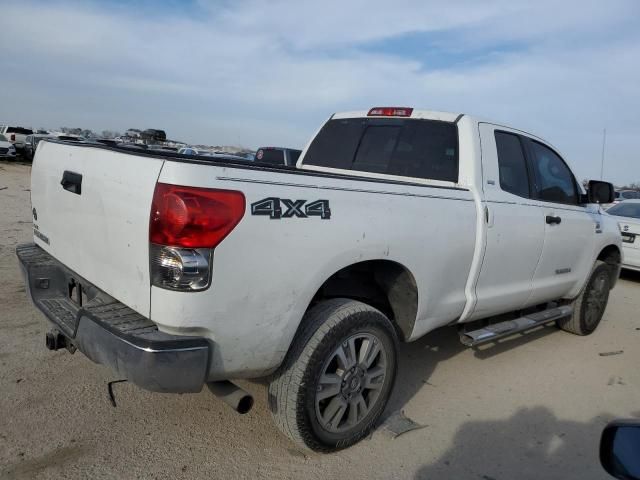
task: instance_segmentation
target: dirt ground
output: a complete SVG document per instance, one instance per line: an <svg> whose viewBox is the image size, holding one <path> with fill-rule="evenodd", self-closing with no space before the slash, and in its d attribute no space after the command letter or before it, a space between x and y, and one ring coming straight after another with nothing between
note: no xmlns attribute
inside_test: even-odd
<svg viewBox="0 0 640 480"><path fill-rule="evenodd" d="M383 478L527 479L587 479L608 478L598 463L598 447L601 430L611 418L640 416L640 318L640 275L624 274L613 292L602 325L592 336L580 338L549 327L478 352L461 346L454 329L438 330L402 349L397 387L385 416L398 411L425 427L394 438L383 424L369 439L345 451L326 456L299 451L276 431L267 409L265 386L256 382L242 384L256 396L256 407L246 416L237 415L207 391L190 395L153 394L125 382L114 385L117 407L111 406L106 383L117 379L107 368L92 363L80 353L50 352L43 345L48 323L27 301L14 250L17 243L31 240L28 165L0 162L0 478L247 478L362 479ZM624 352L603 357L601 352Z"/></svg>

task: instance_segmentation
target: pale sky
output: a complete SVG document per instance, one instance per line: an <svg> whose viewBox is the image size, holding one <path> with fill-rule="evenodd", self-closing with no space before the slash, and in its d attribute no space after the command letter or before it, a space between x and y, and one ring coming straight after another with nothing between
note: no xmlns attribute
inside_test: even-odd
<svg viewBox="0 0 640 480"><path fill-rule="evenodd" d="M255 1L11 1L0 0L0 123L52 128L63 126L124 131L128 128L161 128L171 138L193 143L239 145L255 148L261 145L302 147L333 112L391 105L476 114L535 133L558 147L580 178L599 178L603 128L607 129L604 178L622 184L640 180L640 0L525 1L507 0L467 1L389 0Z"/></svg>

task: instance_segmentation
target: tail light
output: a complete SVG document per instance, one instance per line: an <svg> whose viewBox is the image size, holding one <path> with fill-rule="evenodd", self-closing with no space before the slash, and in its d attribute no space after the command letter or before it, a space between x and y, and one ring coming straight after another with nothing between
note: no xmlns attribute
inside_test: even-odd
<svg viewBox="0 0 640 480"><path fill-rule="evenodd" d="M413 108L399 107L376 107L369 110L368 116L385 116L406 117L410 117L413 111Z"/></svg>
<svg viewBox="0 0 640 480"><path fill-rule="evenodd" d="M150 249L150 263L152 284L164 288L186 291L195 291L207 288L210 283L212 251L235 227L245 214L245 198L242 192L236 191L189 187L157 183L155 190L152 205L149 231Z"/></svg>
<svg viewBox="0 0 640 480"><path fill-rule="evenodd" d="M16 136L15 134L11 134L10 139L10 141L14 142L16 140Z"/></svg>

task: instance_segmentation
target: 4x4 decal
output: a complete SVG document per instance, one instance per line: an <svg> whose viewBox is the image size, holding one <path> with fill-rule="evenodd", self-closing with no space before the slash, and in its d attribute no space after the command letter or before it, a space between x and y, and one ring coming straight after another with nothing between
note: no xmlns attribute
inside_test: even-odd
<svg viewBox="0 0 640 480"><path fill-rule="evenodd" d="M263 215L268 216L272 219L290 218L294 217L305 218L314 216L318 216L322 219L330 219L331 213L328 200L318 200L307 203L307 200L293 200L275 197L269 197L251 204L251 211L252 215Z"/></svg>

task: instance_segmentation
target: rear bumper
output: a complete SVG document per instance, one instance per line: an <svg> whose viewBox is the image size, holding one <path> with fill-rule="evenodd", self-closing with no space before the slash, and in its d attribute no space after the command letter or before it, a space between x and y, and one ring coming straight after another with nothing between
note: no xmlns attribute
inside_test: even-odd
<svg viewBox="0 0 640 480"><path fill-rule="evenodd" d="M16 251L25 279L27 293L34 304L72 344L94 362L109 366L121 376L141 387L152 391L182 393L200 391L207 378L212 345L206 338L171 335L161 332L153 322L109 296L67 268L35 244L18 245ZM72 301L69 293L72 286L76 294L80 289L80 301Z"/></svg>

